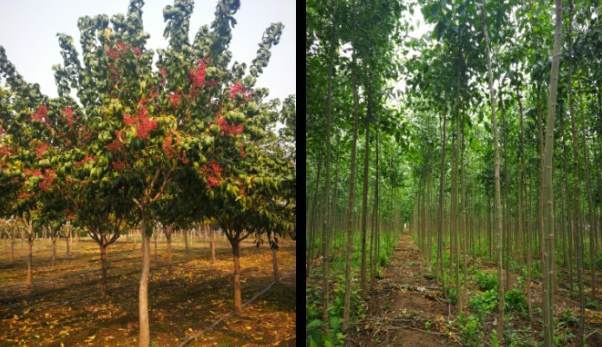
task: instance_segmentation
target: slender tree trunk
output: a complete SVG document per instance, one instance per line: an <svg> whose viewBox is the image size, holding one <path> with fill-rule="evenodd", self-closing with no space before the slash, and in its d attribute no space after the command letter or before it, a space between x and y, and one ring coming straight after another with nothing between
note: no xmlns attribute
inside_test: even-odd
<svg viewBox="0 0 602 347"><path fill-rule="evenodd" d="M546 235L546 270L549 272L545 274L545 288L547 292L544 299L545 303L544 315L547 316L546 323L548 324L544 328L544 346L549 347L553 344L554 327L553 320L553 280L554 274L553 270L554 246L554 223L553 200L553 187L552 183L553 161L554 127L557 99L557 95L559 72L561 37L562 23L562 0L555 0L556 14L555 24L554 41L552 56L552 65L550 75L548 106L548 112L546 122L545 142L544 153L544 200L546 205L544 223Z"/></svg>
<svg viewBox="0 0 602 347"><path fill-rule="evenodd" d="M101 271L101 292L104 297L107 293L107 262L106 245L102 244L99 245L100 249Z"/></svg>
<svg viewBox="0 0 602 347"><path fill-rule="evenodd" d="M525 260L527 265L527 272L526 289L528 305L528 311L529 323L532 324L532 316L531 293L530 287L531 283L531 256L529 231L524 229L524 213L525 209L524 198L525 183L524 174L524 116L521 96L519 91L519 87L517 85L517 97L519 108L519 122L520 126L519 141L519 171L518 194L518 233L524 236L526 242L525 243L524 248L526 252Z"/></svg>
<svg viewBox="0 0 602 347"><path fill-rule="evenodd" d="M51 236L52 250L52 266L54 267L56 263L56 241L57 241L55 236Z"/></svg>
<svg viewBox="0 0 602 347"><path fill-rule="evenodd" d="M14 254L15 240L14 235L11 231L10 239L11 249L11 254L10 259L11 263L14 263Z"/></svg>
<svg viewBox="0 0 602 347"><path fill-rule="evenodd" d="M440 177L439 183L438 212L437 248L437 275L443 284L443 241L444 219L444 199L445 177L445 167L446 141L446 116L442 114L441 131Z"/></svg>
<svg viewBox="0 0 602 347"><path fill-rule="evenodd" d="M211 228L210 231L210 244L211 260L211 264L214 264L216 260L216 254L215 235L215 228Z"/></svg>
<svg viewBox="0 0 602 347"><path fill-rule="evenodd" d="M322 243L323 259L322 265L323 269L323 273L322 284L323 288L322 299L322 318L324 322L329 321L329 314L328 309L330 298L329 299L330 291L330 281L329 246L329 233L331 230L330 218L331 214L330 208L331 190L331 174L330 170L332 157L331 149L331 140L332 110L331 106L333 90L334 60L334 56L336 52L335 42L336 34L334 19L333 17L332 37L328 67L327 90L325 113L326 119L326 136L325 149L326 153L325 192L325 217L323 223ZM328 325L324 325L325 332L328 333Z"/></svg>
<svg viewBox="0 0 602 347"><path fill-rule="evenodd" d="M365 132L364 165L363 190L362 203L361 239L361 255L360 278L360 287L363 295L366 295L366 246L367 226L368 204L368 196L369 164L370 140L369 120L372 115L372 111L371 94L369 94L367 102L368 102L368 112L365 119ZM370 90L370 86L368 86L368 90Z"/></svg>
<svg viewBox="0 0 602 347"><path fill-rule="evenodd" d="M346 237L345 268L345 292L344 301L343 324L343 331L347 331L349 324L350 312L351 286L352 268L351 259L353 252L353 206L355 199L355 186L357 165L356 161L359 120L359 100L357 88L355 64L355 54L353 58L352 76L354 104L353 115L353 137L351 159L351 169L349 183L349 190L346 217Z"/></svg>
<svg viewBox="0 0 602 347"><path fill-rule="evenodd" d="M454 285L456 292L458 307L458 313L462 311L463 302L461 296L459 278L459 257L457 221L457 206L458 202L457 173L458 170L457 165L458 140L459 132L458 126L459 120L459 115L458 113L453 121L452 129L453 129L452 139L451 172L451 190L450 213L450 233L452 244L452 252L450 258L450 264L453 268L454 274Z"/></svg>
<svg viewBox="0 0 602 347"><path fill-rule="evenodd" d="M495 110L495 96L493 88L493 76L490 47L486 21L484 3L481 8L481 13L484 26L483 28L486 48L488 78L492 125L495 167L494 170L495 198L496 232L498 236L497 253L498 251L498 288L499 292L498 309L497 334L498 340L502 346L504 343L504 282L502 258L502 247L503 237L501 199L500 176L500 160L498 136L497 122Z"/></svg>
<svg viewBox="0 0 602 347"><path fill-rule="evenodd" d="M150 270L150 239L152 236L152 226L149 221L145 218L143 219L142 242L142 269L139 287L139 347L150 347L150 333L148 304L148 289Z"/></svg>
<svg viewBox="0 0 602 347"><path fill-rule="evenodd" d="M280 276L278 263L277 254L279 247L276 236L270 238L270 235L268 235L270 239L270 246L272 254L273 279L274 282L279 282L280 280Z"/></svg>
<svg viewBox="0 0 602 347"><path fill-rule="evenodd" d="M183 232L184 239L185 245L185 253L187 254L189 253L189 249L188 232L190 232L186 229L184 229Z"/></svg>
<svg viewBox="0 0 602 347"><path fill-rule="evenodd" d="M28 247L27 268L27 286L31 291L32 285L32 274L33 252L33 234L30 234L28 238ZM31 233L31 226L30 228L30 233Z"/></svg>
<svg viewBox="0 0 602 347"><path fill-rule="evenodd" d="M569 112L571 120L572 139L573 159L575 180L573 183L574 213L576 224L575 234L576 250L578 291L580 308L580 315L577 335L579 346L584 346L584 304L583 281L583 228L584 226L582 214L580 210L581 198L579 183L581 177L579 150L579 139L578 137L576 113L574 112L572 92L572 85L573 65L570 65L569 68L567 82L567 99ZM569 3L568 46L572 55L572 27L573 3L572 0Z"/></svg>
<svg viewBox="0 0 602 347"><path fill-rule="evenodd" d="M172 237L172 231L171 227L167 227L165 230L165 235L167 243L168 266L170 273L172 270L171 268L172 264L172 243L171 245Z"/></svg>
<svg viewBox="0 0 602 347"><path fill-rule="evenodd" d="M158 250L157 252L158 244L158 233L156 233L153 235L154 241L154 256L156 262L158 258Z"/></svg>
<svg viewBox="0 0 602 347"><path fill-rule="evenodd" d="M322 167L322 160L318 159L317 162L316 184L315 185L314 192L311 205L311 212L310 232L308 244L307 249L307 268L306 277L309 276L310 271L312 262L314 256L313 252L316 234L317 226L317 211L318 197L319 185Z"/></svg>
<svg viewBox="0 0 602 347"><path fill-rule="evenodd" d="M242 306L240 276L240 242L238 239L238 232L236 236L232 241L233 261L234 268L233 277L234 301L234 312L236 315L240 315L242 311Z"/></svg>
<svg viewBox="0 0 602 347"><path fill-rule="evenodd" d="M71 255L70 247L71 245L71 230L69 229L66 234L66 254L69 258Z"/></svg>
<svg viewBox="0 0 602 347"><path fill-rule="evenodd" d="M593 209L593 187L592 189L589 161L589 150L587 144L587 135L584 128L583 135L584 169L588 203L588 214L589 236L589 246L590 264L592 289L591 296L595 301L596 293L596 277L595 254L595 217Z"/></svg>

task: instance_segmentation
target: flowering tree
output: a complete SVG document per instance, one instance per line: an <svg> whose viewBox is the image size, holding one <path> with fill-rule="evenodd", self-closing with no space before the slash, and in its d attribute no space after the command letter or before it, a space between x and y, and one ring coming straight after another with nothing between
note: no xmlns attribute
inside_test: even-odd
<svg viewBox="0 0 602 347"><path fill-rule="evenodd" d="M37 86L26 83L15 71L0 47L0 70L9 88L0 90L2 125L0 156L2 191L15 198L12 204L1 203L3 214L19 214L31 226L43 216L72 219L75 226L83 226L100 247L105 283L106 273L104 252L128 225L140 223L142 231L142 268L139 290L140 347L150 344L148 308L148 283L150 267L150 241L154 225L161 221L170 227L190 224L213 214L228 228L227 234L237 249L246 222L239 210L248 208L252 201L246 199L246 193L261 185L277 191L280 179L271 177L269 159L262 142L274 122L270 103L266 103L267 89L253 89L256 79L269 62L271 45L277 44L283 27L279 23L271 25L264 34L255 58L248 69L244 63L232 62L228 48L235 14L240 5L239 0L219 0L212 24L199 29L192 43L188 41L189 21L193 6L193 0L178 0L164 9L166 49L155 52L144 47L148 36L142 30L142 0L131 0L126 15L83 17L78 20L81 40L81 60L72 38L64 34L58 34L63 63L54 67L59 97L51 100L40 93ZM63 211L57 211L59 198L63 200ZM156 68L151 64L157 54Z"/></svg>

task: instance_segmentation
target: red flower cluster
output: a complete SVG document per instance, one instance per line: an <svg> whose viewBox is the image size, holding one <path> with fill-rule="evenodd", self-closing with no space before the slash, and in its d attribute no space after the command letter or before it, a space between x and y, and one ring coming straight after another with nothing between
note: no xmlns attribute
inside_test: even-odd
<svg viewBox="0 0 602 347"><path fill-rule="evenodd" d="M142 52L141 48L137 47L136 47L132 49L132 51L134 55L136 58L140 58L140 57L142 53Z"/></svg>
<svg viewBox="0 0 602 347"><path fill-rule="evenodd" d="M12 154L12 150L7 146L0 146L0 157L8 156Z"/></svg>
<svg viewBox="0 0 602 347"><path fill-rule="evenodd" d="M74 165L76 166L74 167L79 167L83 166L86 162L91 161L93 161L95 158L91 156L87 155L82 159L83 160L77 161Z"/></svg>
<svg viewBox="0 0 602 347"><path fill-rule="evenodd" d="M251 96L249 91L247 91L245 87L241 82L236 83L230 87L230 97L231 99L235 99L238 94L239 96L239 94L243 96L245 100L249 100Z"/></svg>
<svg viewBox="0 0 602 347"><path fill-rule="evenodd" d="M68 126L70 127L73 125L74 121L73 109L69 106L63 110L63 113L65 117L65 120Z"/></svg>
<svg viewBox="0 0 602 347"><path fill-rule="evenodd" d="M23 170L24 174L24 175L30 177L28 176L32 176L41 177L42 175L40 169L29 169L27 168Z"/></svg>
<svg viewBox="0 0 602 347"><path fill-rule="evenodd" d="M122 143L117 139L115 139L115 140L105 146L108 150L115 153L116 152L120 152L123 147Z"/></svg>
<svg viewBox="0 0 602 347"><path fill-rule="evenodd" d="M51 169L46 169L45 168L43 177L41 182L39 182L39 188L44 191L48 191L48 190L53 183L56 178L56 174L55 170Z"/></svg>
<svg viewBox="0 0 602 347"><path fill-rule="evenodd" d="M42 157L47 151L49 147L49 144L47 143L42 143L36 147L35 151L38 158Z"/></svg>
<svg viewBox="0 0 602 347"><path fill-rule="evenodd" d="M31 117L32 121L36 121L41 122L47 124L48 120L47 118L48 112L46 105L40 105L34 114L31 115Z"/></svg>
<svg viewBox="0 0 602 347"><path fill-rule="evenodd" d="M205 62L201 59L198 63L196 67L190 70L189 73L191 80L192 86L192 90L196 90L198 88L203 86L205 82L206 72L206 66Z"/></svg>
<svg viewBox="0 0 602 347"><path fill-rule="evenodd" d="M115 46L115 48L110 48L105 51L105 53L110 59L115 60L120 58L125 54L126 54L131 50L135 57L138 58L140 57L142 53L141 48L137 47L132 48L123 42L119 41Z"/></svg>
<svg viewBox="0 0 602 347"><path fill-rule="evenodd" d="M121 161L116 161L112 163L112 168L117 171L120 171L126 168L127 164L125 162Z"/></svg>
<svg viewBox="0 0 602 347"><path fill-rule="evenodd" d="M222 180L221 174L222 170L221 166L216 161L212 160L207 164L203 165L201 169L202 172L206 177L208 185L212 188L219 186Z"/></svg>
<svg viewBox="0 0 602 347"><path fill-rule="evenodd" d="M176 153L176 149L172 146L173 142L173 139L171 135L167 135L164 139L162 146L163 151L165 154L169 159L173 158Z"/></svg>
<svg viewBox="0 0 602 347"><path fill-rule="evenodd" d="M147 109L143 106L137 116L134 116L126 114L124 116L124 123L127 125L132 125L136 126L136 136L141 139L147 139L150 134L157 126L157 122L149 118Z"/></svg>
<svg viewBox="0 0 602 347"><path fill-rule="evenodd" d="M24 191L22 191L18 194L17 199L20 200L25 200L29 198L33 195L33 193Z"/></svg>
<svg viewBox="0 0 602 347"><path fill-rule="evenodd" d="M178 108L179 105L181 100L181 95L177 92L171 92L169 96L169 99L171 104L173 108Z"/></svg>
<svg viewBox="0 0 602 347"><path fill-rule="evenodd" d="M237 135L241 134L244 130L244 126L243 124L233 125L229 124L225 118L220 116L216 119L216 123L220 128L222 136L223 135Z"/></svg>

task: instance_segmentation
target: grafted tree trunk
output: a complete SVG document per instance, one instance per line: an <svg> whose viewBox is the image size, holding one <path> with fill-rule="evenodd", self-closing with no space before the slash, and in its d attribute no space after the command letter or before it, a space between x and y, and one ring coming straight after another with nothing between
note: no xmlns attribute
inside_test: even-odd
<svg viewBox="0 0 602 347"><path fill-rule="evenodd" d="M270 238L270 245L272 256L273 274L273 278L274 282L279 282L280 280L280 276L278 263L277 254L279 248L277 236L274 236Z"/></svg>
<svg viewBox="0 0 602 347"><path fill-rule="evenodd" d="M102 273L101 284L101 292L104 297L107 293L107 247L104 243L99 245L100 251L101 269Z"/></svg>
<svg viewBox="0 0 602 347"><path fill-rule="evenodd" d="M142 242L142 269L139 286L139 347L150 347L150 330L148 308L148 287L150 271L150 239L152 236L152 226L149 220L143 217Z"/></svg>
<svg viewBox="0 0 602 347"><path fill-rule="evenodd" d="M238 315L241 314L242 310L241 288L240 281L240 241L236 238L232 238L231 242L233 254L233 263L234 267L233 276L234 303L234 313Z"/></svg>

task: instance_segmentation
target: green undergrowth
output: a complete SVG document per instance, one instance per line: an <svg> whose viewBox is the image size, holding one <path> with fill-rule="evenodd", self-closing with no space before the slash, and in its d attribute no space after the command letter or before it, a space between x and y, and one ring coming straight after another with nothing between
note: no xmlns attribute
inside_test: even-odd
<svg viewBox="0 0 602 347"><path fill-rule="evenodd" d="M306 331L307 337L305 346L343 346L346 336L342 329L345 288L345 283L345 252L334 252L335 256L331 260L330 267L330 300L328 308L328 322L322 320L322 295L323 291L322 282L323 273L320 265L312 270L312 278L308 281L306 291L306 318ZM354 244L352 257L352 264L353 276L351 296L351 327L353 322L365 317L366 300L360 295L359 284L359 272L361 264L361 237L357 231L354 235ZM376 277L379 278L383 268L388 264L395 245L398 240L394 237L389 238L381 232L380 243L380 254L376 266ZM335 248L344 245L346 240L344 233L334 233L341 234L331 241ZM366 257L367 267L370 262L368 253Z"/></svg>

